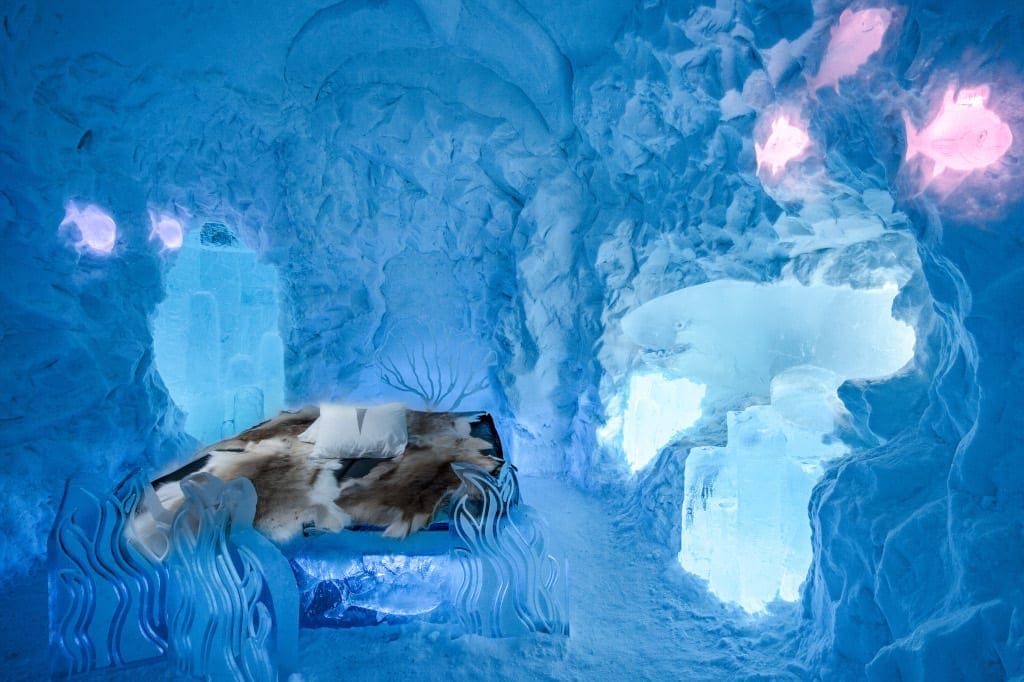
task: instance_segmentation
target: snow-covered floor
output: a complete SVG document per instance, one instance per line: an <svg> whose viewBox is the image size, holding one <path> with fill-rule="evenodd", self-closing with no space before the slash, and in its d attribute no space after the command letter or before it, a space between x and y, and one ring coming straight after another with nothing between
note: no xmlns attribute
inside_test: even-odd
<svg viewBox="0 0 1024 682"><path fill-rule="evenodd" d="M437 626L385 626L353 630L303 630L300 634L301 671L292 680L454 680L497 679L616 680L630 676L642 679L681 680L803 679L807 673L795 662L797 605L777 610L771 616L756 618L719 605L698 582L679 569L671 553L615 523L619 511L563 483L535 478L521 479L524 500L548 519L550 547L566 555L570 564L571 637L538 636L499 640L468 636L451 639ZM0 595L3 678L22 680L42 679L47 673L45 574L39 571ZM104 680L181 679L163 666L91 677Z"/></svg>

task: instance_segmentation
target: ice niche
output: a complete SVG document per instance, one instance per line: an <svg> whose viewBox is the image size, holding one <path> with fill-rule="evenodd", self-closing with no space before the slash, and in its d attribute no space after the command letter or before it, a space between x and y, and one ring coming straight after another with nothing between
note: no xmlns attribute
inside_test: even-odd
<svg viewBox="0 0 1024 682"><path fill-rule="evenodd" d="M767 402L727 413L728 443L723 447L694 447L686 460L680 563L685 569L708 581L709 589L722 600L737 603L750 612L761 612L773 599L795 600L812 559L808 505L812 488L821 477L824 463L847 452L846 446L834 436L837 418L845 412L836 390L847 379L876 379L892 375L912 360L915 341L913 328L891 316L897 285L866 289L821 284L806 286L792 280L765 284L731 280L721 280L676 291L644 304L623 318L623 330L665 373L707 386L705 405L733 406Z"/></svg>
<svg viewBox="0 0 1024 682"><path fill-rule="evenodd" d="M167 297L158 307L153 327L156 365L175 403L187 413L185 430L204 444L213 442L255 424L284 408L284 375L283 344L278 330L277 275L275 267L258 263L256 254L241 243L236 233L226 225L210 222L188 233L166 278Z"/></svg>

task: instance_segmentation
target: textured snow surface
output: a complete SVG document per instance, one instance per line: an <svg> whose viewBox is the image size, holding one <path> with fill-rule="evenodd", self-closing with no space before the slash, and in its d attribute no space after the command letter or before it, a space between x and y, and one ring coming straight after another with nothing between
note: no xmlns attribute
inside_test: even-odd
<svg viewBox="0 0 1024 682"><path fill-rule="evenodd" d="M494 412L511 455L523 472L576 483L589 493L564 506L578 516L573 637L563 652L552 642L455 642L438 649L451 668L515 675L514 660L543 676L548 660L578 662L586 678L651 669L651 676L723 679L779 671L828 679L999 679L1024 675L1024 416L1014 406L1024 378L1024 176L1020 163L1024 126L1024 5L1008 0L876 4L891 14L879 47L866 41L854 60L838 61L831 40L847 3L828 0L682 2L634 1L372 0L344 2L158 3L6 3L0 33L0 482L0 577L13 586L40 560L64 480L84 471L116 481L137 465L160 467L189 456L196 444L155 365L153 330L181 253L173 226L152 216L177 220L190 237L208 221L230 225L264 265L275 267L285 403L399 398L417 406L430 398L388 381L385 367L414 353L407 374L439 367L474 387L471 404ZM679 571L690 449L743 448L729 435L728 415L768 407L776 372L769 366L751 384L706 385L697 423L673 434L647 465L633 472L621 439L634 377L659 375L673 387L684 347L635 343L622 320L665 296L719 280L874 290L897 287L890 318L914 329L914 358L894 376L850 375L828 403L829 441L842 449L810 491L811 566L800 589L802 609L769 604L787 624L784 647L770 621L744 620ZM907 121L930 125L951 86L981 92L988 85L986 106L1013 132L1013 143L993 164L973 173L905 163ZM398 629L363 632L350 651L367 663L397 652L433 669L431 633ZM805 128L810 143L776 172L758 171L757 153L781 115ZM309 647L336 662L340 634L308 633ZM961 138L931 149L943 154L966 143ZM803 436L789 433L783 453Z"/></svg>

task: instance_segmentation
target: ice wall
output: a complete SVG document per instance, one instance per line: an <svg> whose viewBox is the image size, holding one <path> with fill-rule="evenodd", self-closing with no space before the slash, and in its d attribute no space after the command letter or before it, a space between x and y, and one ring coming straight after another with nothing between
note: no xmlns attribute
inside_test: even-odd
<svg viewBox="0 0 1024 682"><path fill-rule="evenodd" d="M811 494L814 561L804 593L807 659L824 675L927 677L942 666L971 665L964 673L1020 674L1020 512L1019 420L1008 406L1019 377L1019 146L993 168L924 186L904 172L905 114L921 128L951 82L993 84L988 105L1020 131L1020 7L993 0L961 12L952 2L895 4L883 40L851 74L826 62L832 30L846 8L843 2L594 2L481 2L386 2L221 4L93 3L59 8L20 3L4 9L0 65L5 105L0 111L2 194L3 489L11 500L2 514L3 576L37 556L63 478L100 460L112 481L137 461L163 462L188 446L154 365L149 323L164 292L169 258L148 224L150 210L182 216L190 230L208 220L237 226L243 241L280 272L286 401L375 397L398 329L429 328L433 346L451 336L486 368L479 397L504 420L511 452L524 471L565 474L585 486L639 502L626 515L675 550L682 537L683 468L690 447L727 447L726 415L766 401L769 396L707 390L700 420L633 475L621 442L631 383L660 358L630 341L621 320L642 305L677 290L723 279L762 283L781 279L865 289L896 283L893 316L916 326L915 372L890 381L850 380L838 392L849 415L834 435L850 449ZM60 228L67 199L99 205L117 222L117 241L108 257L80 250ZM807 147L779 170L756 159L781 114L807 134ZM840 87L808 92L808 79L823 75Z"/></svg>

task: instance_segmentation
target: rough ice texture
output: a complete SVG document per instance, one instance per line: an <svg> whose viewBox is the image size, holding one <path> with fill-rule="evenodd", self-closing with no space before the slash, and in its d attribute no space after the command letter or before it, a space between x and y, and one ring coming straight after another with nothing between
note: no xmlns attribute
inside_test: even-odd
<svg viewBox="0 0 1024 682"><path fill-rule="evenodd" d="M596 492L635 500L630 520L678 552L684 454L689 446L726 446L725 413L767 400L758 394L705 404L701 421L632 479L620 448L600 445L595 431L622 409L631 376L650 369L620 327L623 315L649 300L687 286L724 278L761 282L781 277L866 288L897 282L896 319L916 320L915 372L891 380L850 382L839 389L851 419L838 430L851 454L829 469L811 497L814 561L804 588L804 656L820 676L926 679L961 665L964 676L1024 675L1021 584L1024 469L1019 468L1021 415L1012 402L1022 381L1021 226L1019 148L1013 146L998 167L968 178L949 195L914 195L900 169L906 108L920 121L952 78L973 86L1024 72L1018 41L1024 8L995 0L964 13L957 4L912 2L885 36L889 45L812 105L803 77L818 70L843 2L721 2L713 6L601 0L584 13L570 2L388 2L222 4L92 3L52 9L28 3L5 8L0 41L0 177L0 235L4 244L0 282L0 445L3 457L0 572L8 577L39 557L62 481L85 467L116 479L130 465L167 462L191 446L154 366L150 325L173 255L150 238L148 210L174 210L236 226L245 242L279 270L288 402L361 396L381 384L376 354L394 325L428 324L473 340L483 356L493 353L491 408L503 422L511 455L525 471L566 475ZM757 178L752 135L759 115L777 102L807 107L808 131L823 155L789 167L784 181L765 189ZM76 250L58 230L68 198L100 205L117 221L117 240L109 257ZM990 106L1016 132L1024 123L1015 94L994 88ZM965 218L984 209L984 224Z"/></svg>

